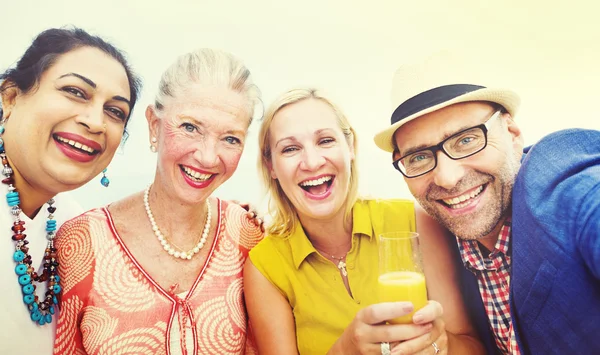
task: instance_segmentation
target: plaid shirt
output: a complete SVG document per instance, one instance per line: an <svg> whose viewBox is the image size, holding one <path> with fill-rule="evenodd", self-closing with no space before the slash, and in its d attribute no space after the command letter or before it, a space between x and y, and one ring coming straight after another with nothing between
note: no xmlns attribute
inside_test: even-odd
<svg viewBox="0 0 600 355"><path fill-rule="evenodd" d="M509 251L509 243L511 232L511 223L509 217L502 227L493 251L485 258L482 253L476 240L462 240L457 238L459 250L465 267L475 274L478 280L479 288L483 302L494 336L497 347L505 354L519 355L520 351L517 344L510 314L509 292L511 259Z"/></svg>

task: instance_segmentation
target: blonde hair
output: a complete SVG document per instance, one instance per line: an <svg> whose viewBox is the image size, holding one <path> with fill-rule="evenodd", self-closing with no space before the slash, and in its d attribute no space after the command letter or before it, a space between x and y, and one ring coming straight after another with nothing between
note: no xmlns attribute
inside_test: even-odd
<svg viewBox="0 0 600 355"><path fill-rule="evenodd" d="M294 207L284 192L277 179L273 179L269 168L271 160L270 133L270 127L275 116L282 108L304 100L312 99L321 101L331 107L337 118L337 122L345 137L348 145L352 147L356 158L357 141L355 130L351 126L347 118L335 104L323 96L321 92L313 88L298 88L287 91L277 98L268 108L262 121L258 137L260 154L258 161L258 168L269 198L269 211L272 217L272 223L268 226L267 231L269 235L284 237L291 233L299 220ZM356 159L351 160L349 189L345 205L345 215L346 220L351 217L352 209L358 195L358 176Z"/></svg>
<svg viewBox="0 0 600 355"><path fill-rule="evenodd" d="M179 56L161 76L158 93L155 98L155 109L162 111L169 97L173 98L192 85L197 84L226 88L243 95L247 98L249 103L248 112L251 123L256 105L262 103L260 90L253 82L249 69L237 58L231 54L217 49L202 48Z"/></svg>

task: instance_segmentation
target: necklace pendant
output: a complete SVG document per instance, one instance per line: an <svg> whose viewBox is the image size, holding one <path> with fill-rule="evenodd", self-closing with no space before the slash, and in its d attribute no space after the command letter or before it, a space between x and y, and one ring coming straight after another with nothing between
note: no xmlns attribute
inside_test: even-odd
<svg viewBox="0 0 600 355"><path fill-rule="evenodd" d="M346 263L342 260L340 260L337 266L340 270L343 276L345 277L347 276Z"/></svg>

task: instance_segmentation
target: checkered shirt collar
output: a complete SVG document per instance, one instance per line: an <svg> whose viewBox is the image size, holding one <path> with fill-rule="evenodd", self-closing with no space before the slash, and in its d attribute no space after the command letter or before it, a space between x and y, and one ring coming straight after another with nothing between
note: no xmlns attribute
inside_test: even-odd
<svg viewBox="0 0 600 355"><path fill-rule="evenodd" d="M504 222L499 234L499 236L494 248L486 259L482 254L477 240L464 240L457 237L457 241L461 257L465 266L474 270L483 270L498 269L502 264L503 259L510 259L510 247L511 225L511 220L509 216Z"/></svg>

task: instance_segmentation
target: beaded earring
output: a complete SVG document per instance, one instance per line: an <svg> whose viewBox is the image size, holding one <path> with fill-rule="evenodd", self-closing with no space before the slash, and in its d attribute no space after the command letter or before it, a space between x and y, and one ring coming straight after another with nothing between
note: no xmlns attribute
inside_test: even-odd
<svg viewBox="0 0 600 355"><path fill-rule="evenodd" d="M101 183L104 187L108 187L110 182L106 175L107 169L106 167L102 172L103 174L103 176L100 181Z"/></svg>

